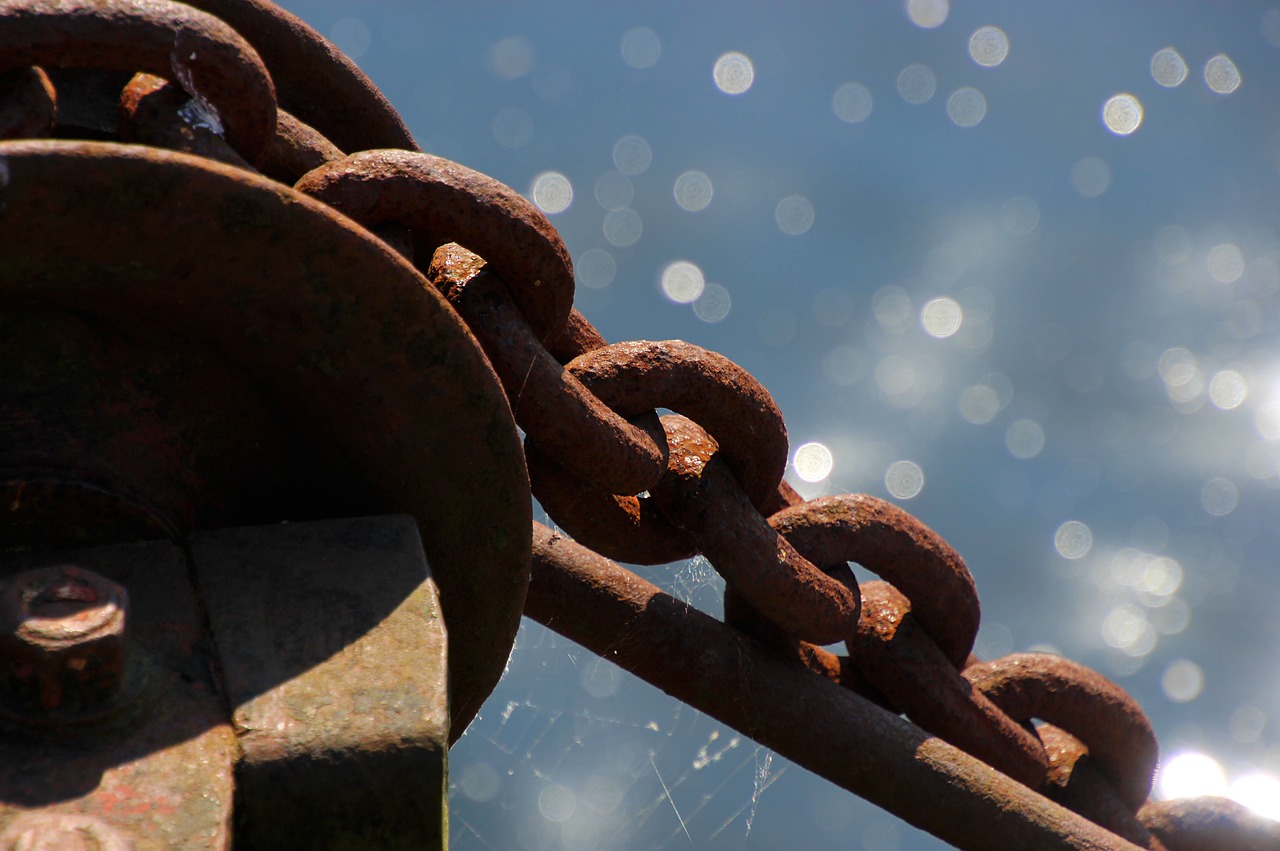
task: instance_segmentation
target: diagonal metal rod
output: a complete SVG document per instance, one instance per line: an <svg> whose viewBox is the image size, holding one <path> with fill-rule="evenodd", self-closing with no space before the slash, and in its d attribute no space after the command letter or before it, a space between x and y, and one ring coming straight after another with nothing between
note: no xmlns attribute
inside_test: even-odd
<svg viewBox="0 0 1280 851"><path fill-rule="evenodd" d="M1138 847L1054 803L963 752L832 682L785 663L754 641L666 593L609 560L535 523L532 577L525 614L799 764L958 848L985 851L1088 849L1096 851L1138 851Z"/></svg>

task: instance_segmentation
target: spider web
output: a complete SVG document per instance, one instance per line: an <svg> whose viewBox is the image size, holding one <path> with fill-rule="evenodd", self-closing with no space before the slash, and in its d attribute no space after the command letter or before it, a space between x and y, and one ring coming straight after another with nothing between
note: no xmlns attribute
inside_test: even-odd
<svg viewBox="0 0 1280 851"><path fill-rule="evenodd" d="M831 836L833 844L875 851L903 851L902 836L914 832L864 802L797 767L720 722L672 698L576 644L527 619L521 625L503 680L451 754L450 847L456 851L475 849L729 849L786 847L796 840L798 824ZM724 580L700 557L675 565L633 570L676 596L718 617L722 607ZM910 847L943 847L926 838L927 844Z"/></svg>

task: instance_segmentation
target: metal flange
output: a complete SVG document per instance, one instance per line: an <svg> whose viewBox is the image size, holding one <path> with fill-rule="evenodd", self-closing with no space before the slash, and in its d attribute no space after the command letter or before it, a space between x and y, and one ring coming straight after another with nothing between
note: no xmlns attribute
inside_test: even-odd
<svg viewBox="0 0 1280 851"><path fill-rule="evenodd" d="M528 582L531 506L522 448L498 379L466 326L418 272L374 236L327 206L254 174L187 155L139 146L42 140L0 143L0 348L28 354L0 370L0 483L8 513L0 544L13 545L65 512L106 518L88 539L110 537L114 505L126 537L164 530L182 538L195 528L401 512L416 518L441 596L448 628L453 740L459 736L501 675L518 625Z"/></svg>

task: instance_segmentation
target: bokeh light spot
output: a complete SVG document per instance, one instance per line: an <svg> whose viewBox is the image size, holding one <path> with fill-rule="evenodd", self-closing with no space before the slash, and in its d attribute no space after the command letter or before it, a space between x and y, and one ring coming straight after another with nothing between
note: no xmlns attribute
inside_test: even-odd
<svg viewBox="0 0 1280 851"><path fill-rule="evenodd" d="M1187 703L1197 698L1204 689L1204 673L1201 667L1194 662L1184 659L1180 659L1168 664L1161 678L1161 686L1164 693L1169 700L1176 703Z"/></svg>
<svg viewBox="0 0 1280 851"><path fill-rule="evenodd" d="M1012 456L1021 460L1028 460L1038 456L1045 446L1045 433L1042 426L1033 419L1019 419L1011 423L1006 431L1005 439L1006 447Z"/></svg>
<svg viewBox="0 0 1280 851"><path fill-rule="evenodd" d="M1167 88L1175 87L1184 82L1188 75L1188 67L1180 54L1170 46L1158 51L1153 55L1150 66L1151 74L1154 80L1160 85Z"/></svg>
<svg viewBox="0 0 1280 851"><path fill-rule="evenodd" d="M372 34L368 27L362 20L352 17L344 17L336 20L329 32L329 38L339 50L352 60L358 60L367 52L372 42Z"/></svg>
<svg viewBox="0 0 1280 851"><path fill-rule="evenodd" d="M873 311L879 324L887 329L900 330L909 322L914 308L910 297L906 290L896 285L889 285L878 290L873 297Z"/></svg>
<svg viewBox="0 0 1280 851"><path fill-rule="evenodd" d="M641 174L648 169L652 161L652 152L649 142L641 136L635 135L628 135L620 138L614 145L612 156L615 165L624 175L635 176Z"/></svg>
<svg viewBox="0 0 1280 851"><path fill-rule="evenodd" d="M642 69L651 67L657 63L661 56L662 51L661 40L655 31L647 27L640 26L629 29L623 36L620 47L622 58L631 68Z"/></svg>
<svg viewBox="0 0 1280 851"><path fill-rule="evenodd" d="M987 385L980 384L967 387L960 395L959 402L959 408L961 415L966 421L976 425L988 424L997 415L1001 407L999 397L995 389Z"/></svg>
<svg viewBox="0 0 1280 851"><path fill-rule="evenodd" d="M616 262L610 253L600 248L593 248L581 253L574 263L574 269L576 280L584 286L593 289L601 289L606 287L614 280L617 270Z"/></svg>
<svg viewBox="0 0 1280 851"><path fill-rule="evenodd" d="M1072 185L1079 194L1086 198L1095 198L1101 195L1109 188L1112 178L1111 168L1105 161L1097 157L1087 157L1080 160L1072 167L1070 176Z"/></svg>
<svg viewBox="0 0 1280 851"><path fill-rule="evenodd" d="M1240 778L1233 782L1227 792L1227 797L1243 805L1262 817L1280 821L1280 779L1261 773L1253 773Z"/></svg>
<svg viewBox="0 0 1280 851"><path fill-rule="evenodd" d="M691 303L701 295L705 287L705 280L702 270L696 265L686 260L680 260L667 265L661 276L661 288L666 297L677 303Z"/></svg>
<svg viewBox="0 0 1280 851"><path fill-rule="evenodd" d="M1224 516L1234 511L1238 504L1239 498L1238 488L1234 482L1224 477L1214 477L1206 482L1201 491L1200 499L1203 509L1212 516Z"/></svg>
<svg viewBox="0 0 1280 851"><path fill-rule="evenodd" d="M1130 135L1138 129L1143 119L1143 108L1139 100L1131 94L1123 93L1112 96L1106 101L1102 110L1102 118L1105 125L1113 134L1124 136Z"/></svg>
<svg viewBox="0 0 1280 851"><path fill-rule="evenodd" d="M572 816L576 807L576 796L571 790L561 784L552 784L543 789L538 796L538 809L544 818L554 822L564 822Z"/></svg>
<svg viewBox="0 0 1280 851"><path fill-rule="evenodd" d="M706 208L710 203L713 197L714 189L712 181L705 173L695 170L690 170L681 174L674 183L673 192L676 202L682 209L692 212L697 212Z"/></svg>
<svg viewBox="0 0 1280 851"><path fill-rule="evenodd" d="M986 115L987 105L985 97L978 89L971 87L964 87L954 91L948 99L946 108L949 117L957 126L966 128L973 127L980 123Z"/></svg>
<svg viewBox="0 0 1280 851"><path fill-rule="evenodd" d="M1161 765L1157 778L1156 789L1160 799L1167 800L1177 798L1224 794L1227 788L1226 772L1219 762L1206 754L1194 752L1184 752L1173 757Z"/></svg>
<svg viewBox="0 0 1280 851"><path fill-rule="evenodd" d="M524 36L511 36L499 40L490 47L487 56L488 66L492 75L501 80L513 80L527 75L532 69L536 61L536 53L532 42Z"/></svg>
<svg viewBox="0 0 1280 851"><path fill-rule="evenodd" d="M868 88L860 83L854 82L847 82L839 87L833 96L832 103L833 111L840 120L849 123L860 123L869 117L873 108L873 97Z"/></svg>
<svg viewBox="0 0 1280 851"><path fill-rule="evenodd" d="M968 50L971 57L977 64L986 67L995 67L1004 62L1007 57L1009 49L1009 41L1007 35L999 28L992 26L984 26L975 31L970 38Z"/></svg>
<svg viewBox="0 0 1280 851"><path fill-rule="evenodd" d="M468 799L481 803L489 801L496 797L501 787L501 779L497 771L487 762L477 761L468 764L464 767L457 782L459 791Z"/></svg>
<svg viewBox="0 0 1280 851"><path fill-rule="evenodd" d="M1248 389L1246 380L1242 374L1234 370L1222 370L1215 374L1209 382L1209 397L1214 406L1222 410L1231 410L1242 404L1246 397Z"/></svg>
<svg viewBox="0 0 1280 851"><path fill-rule="evenodd" d="M495 140L504 147L515 149L522 147L532 139L534 130L532 118L525 110L514 107L508 107L500 110L496 113L491 123L491 131Z"/></svg>
<svg viewBox="0 0 1280 851"><path fill-rule="evenodd" d="M1204 78L1206 83L1211 90L1219 94L1229 94L1235 92L1241 84L1242 80L1239 70L1232 60L1224 54L1219 54L1209 59L1204 68Z"/></svg>
<svg viewBox="0 0 1280 851"><path fill-rule="evenodd" d="M634 188L630 179L624 174L618 171L610 171L600 175L595 182L594 194L598 204L607 211L623 209L629 206L634 198Z"/></svg>
<svg viewBox="0 0 1280 851"><path fill-rule="evenodd" d="M1280 441L1280 402L1269 402L1258 409L1254 416L1254 427L1259 436L1265 440L1272 441Z"/></svg>
<svg viewBox="0 0 1280 851"><path fill-rule="evenodd" d="M715 283L710 283L705 286L701 294L693 303L694 315L703 322L712 323L720 322L728 316L731 308L731 296L727 288Z"/></svg>
<svg viewBox="0 0 1280 851"><path fill-rule="evenodd" d="M907 0L906 9L909 19L917 26L928 29L936 28L945 22L949 14L949 0Z"/></svg>
<svg viewBox="0 0 1280 851"><path fill-rule="evenodd" d="M535 179L532 189L532 198L534 202L544 213L555 214L566 210L573 201L573 190L571 182L562 174L558 172L545 172Z"/></svg>
<svg viewBox="0 0 1280 851"><path fill-rule="evenodd" d="M1131 658L1140 658L1148 655L1154 648L1157 642L1157 634L1143 610L1134 605L1125 603L1115 607L1108 614L1102 623L1101 636L1106 643Z"/></svg>
<svg viewBox="0 0 1280 851"><path fill-rule="evenodd" d="M1079 559L1088 554L1093 544L1093 536L1089 526L1080 521L1070 520L1060 525L1054 534L1054 545L1057 552L1063 557L1069 559Z"/></svg>
<svg viewBox="0 0 1280 851"><path fill-rule="evenodd" d="M1258 706L1247 704L1239 707L1232 713L1229 722L1229 731L1233 740L1243 744L1250 744L1258 741L1266 725L1266 714Z"/></svg>
<svg viewBox="0 0 1280 851"><path fill-rule="evenodd" d="M605 217L603 225L603 232L607 240L616 247L628 247L635 244L640 238L643 232L643 222L639 214L629 208L625 208L608 212Z"/></svg>
<svg viewBox="0 0 1280 851"><path fill-rule="evenodd" d="M922 491L925 479L922 468L917 464L908 460L900 460L891 464L886 471L885 480L886 487L890 494L896 498L905 500L914 498Z"/></svg>
<svg viewBox="0 0 1280 851"><path fill-rule="evenodd" d="M749 57L739 52L729 52L719 57L714 66L713 73L713 78L718 89L726 94L733 95L741 95L750 89L754 81L754 66Z"/></svg>
<svg viewBox="0 0 1280 851"><path fill-rule="evenodd" d="M1207 257L1207 264L1210 275L1217 281L1224 284L1234 283L1244 274L1245 266L1242 252L1237 245L1230 243L1223 243L1211 249Z"/></svg>
<svg viewBox="0 0 1280 851"><path fill-rule="evenodd" d="M963 320L963 313L961 307L955 300L945 297L939 297L926 302L921 309L920 320L922 327L929 336L940 339L950 337L960 330Z"/></svg>
<svg viewBox="0 0 1280 851"><path fill-rule="evenodd" d="M901 97L909 103L919 105L928 102L933 96L936 90L937 82L936 75L928 66L921 64L912 64L903 69L897 80L897 89Z"/></svg>
<svg viewBox="0 0 1280 851"><path fill-rule="evenodd" d="M814 223L815 213L812 203L805 196L793 195L780 200L775 210L775 218L778 228L788 235L801 235L808 231Z"/></svg>
<svg viewBox="0 0 1280 851"><path fill-rule="evenodd" d="M816 442L808 442L799 447L794 455L793 466L799 478L807 482L818 482L828 478L833 468L834 460L831 451L824 444Z"/></svg>

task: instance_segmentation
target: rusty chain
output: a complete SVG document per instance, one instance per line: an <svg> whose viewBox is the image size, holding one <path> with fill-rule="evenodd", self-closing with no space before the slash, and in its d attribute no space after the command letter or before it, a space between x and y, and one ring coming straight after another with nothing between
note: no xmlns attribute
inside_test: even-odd
<svg viewBox="0 0 1280 851"><path fill-rule="evenodd" d="M785 421L770 395L751 375L722 356L682 341L607 343L573 306L574 275L569 254L551 222L515 191L476 171L418 150L396 112L355 66L301 22L264 0L3 0L0 4L0 139L91 138L169 148L258 172L330 206L371 231L413 265L467 323L500 380L525 441L531 491L564 534L534 523L532 576L524 613L847 788L960 847L1200 848L1280 848L1280 827L1222 798L1149 802L1158 753L1152 727L1133 699L1103 676L1055 655L1019 654L984 662L971 655L980 613L974 579L959 554L917 518L873 496L844 495L804 501L782 479L789 456ZM614 563L659 564L702 554L726 580L725 625L683 604ZM855 561L885 580L859 586L848 564ZM464 727L478 706L457 709ZM847 657L821 649L844 641Z"/></svg>

